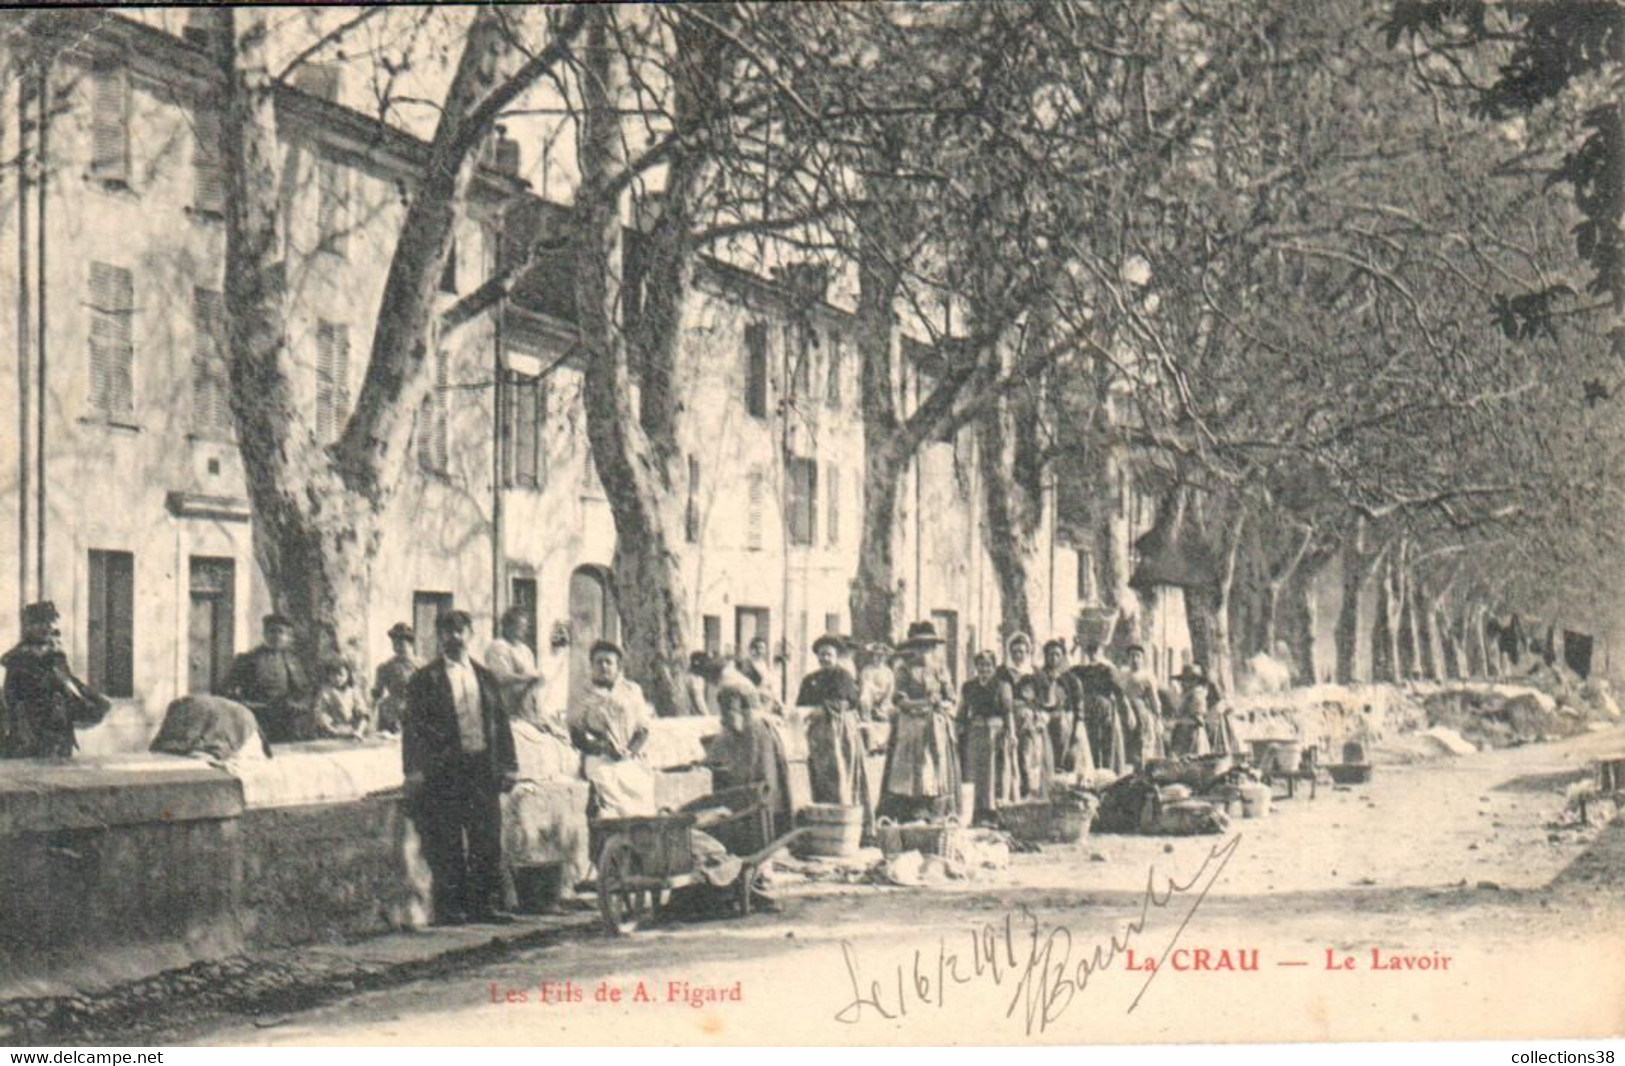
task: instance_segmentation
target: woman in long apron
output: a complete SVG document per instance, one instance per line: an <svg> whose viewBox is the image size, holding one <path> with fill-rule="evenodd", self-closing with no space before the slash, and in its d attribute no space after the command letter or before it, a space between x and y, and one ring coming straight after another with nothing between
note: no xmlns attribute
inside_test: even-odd
<svg viewBox="0 0 1625 1066"><path fill-rule="evenodd" d="M977 821L989 821L999 807L1015 802L1018 798L1019 776L1016 746L1014 692L1010 680L999 671L993 652L983 650L973 657L976 676L966 681L961 690L960 711L962 770L964 780L975 785L974 815Z"/></svg>
<svg viewBox="0 0 1625 1066"><path fill-rule="evenodd" d="M943 644L929 621L911 624L907 640L902 643L903 666L897 679L894 701L896 706L887 750L878 815L899 822L956 817L959 805L960 771L951 716L955 705L948 680L929 663L929 655Z"/></svg>
<svg viewBox="0 0 1625 1066"><path fill-rule="evenodd" d="M862 806L865 837L872 835L874 813L866 775L864 742L858 713L859 691L854 676L838 664L846 645L843 638L825 634L812 644L820 666L802 680L796 705L813 709L808 724L808 772L813 803Z"/></svg>

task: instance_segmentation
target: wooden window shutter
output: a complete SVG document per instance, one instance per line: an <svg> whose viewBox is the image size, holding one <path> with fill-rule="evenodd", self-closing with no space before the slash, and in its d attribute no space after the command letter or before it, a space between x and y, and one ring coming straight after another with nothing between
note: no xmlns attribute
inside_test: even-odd
<svg viewBox="0 0 1625 1066"><path fill-rule="evenodd" d="M826 466L827 493L826 516L826 537L828 546L832 548L838 547L840 543L840 470L835 465L831 464Z"/></svg>
<svg viewBox="0 0 1625 1066"><path fill-rule="evenodd" d="M317 377L317 437L325 445L337 440L348 416L349 400L348 392L349 372L348 332L346 326L320 320L317 327L316 373Z"/></svg>
<svg viewBox="0 0 1625 1066"><path fill-rule="evenodd" d="M749 489L747 535L747 547L751 550L762 550L765 500L765 475L760 465L752 465L749 476Z"/></svg>
<svg viewBox="0 0 1625 1066"><path fill-rule="evenodd" d="M221 214L225 201L224 174L219 155L220 123L220 111L211 104L199 104L194 113L194 148L193 163L194 185L194 210L210 214Z"/></svg>
<svg viewBox="0 0 1625 1066"><path fill-rule="evenodd" d="M349 206L349 170L336 160L322 155L317 162L318 206L318 248L339 255L346 255Z"/></svg>
<svg viewBox="0 0 1625 1066"><path fill-rule="evenodd" d="M193 411L193 428L195 433L206 436L230 435L233 426L229 400L229 370L226 359L224 306L221 292L199 288L194 290Z"/></svg>
<svg viewBox="0 0 1625 1066"><path fill-rule="evenodd" d="M107 181L127 182L129 174L129 85L127 68L117 60L97 63L92 72L92 99L91 170L95 176Z"/></svg>
<svg viewBox="0 0 1625 1066"><path fill-rule="evenodd" d="M747 411L752 417L767 418L768 396L768 327L762 323L754 323L747 327L745 334L746 360L746 401Z"/></svg>
<svg viewBox="0 0 1625 1066"><path fill-rule="evenodd" d="M129 415L133 410L133 279L130 271L93 261L90 272L91 306L90 339L91 401L94 408L110 415Z"/></svg>
<svg viewBox="0 0 1625 1066"><path fill-rule="evenodd" d="M690 455L687 460L688 483L685 516L685 533L687 542L693 544L699 543L701 529L699 499L701 476L701 468L697 456Z"/></svg>
<svg viewBox="0 0 1625 1066"><path fill-rule="evenodd" d="M826 347L826 380L825 397L826 405L832 409L840 406L842 399L842 377L844 358L844 339L836 332L832 330L827 334Z"/></svg>

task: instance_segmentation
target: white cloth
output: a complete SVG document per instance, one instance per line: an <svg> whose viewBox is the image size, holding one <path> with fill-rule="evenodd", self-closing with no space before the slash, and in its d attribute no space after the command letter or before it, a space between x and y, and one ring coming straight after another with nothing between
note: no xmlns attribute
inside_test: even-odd
<svg viewBox="0 0 1625 1066"><path fill-rule="evenodd" d="M444 663L453 698L462 749L465 753L471 754L484 751L486 747L478 681L470 659L460 663L447 657Z"/></svg>
<svg viewBox="0 0 1625 1066"><path fill-rule="evenodd" d="M485 666L495 676L504 706L511 718L538 723L540 714L539 699L541 683L534 655L527 645L498 638L490 643L486 650Z"/></svg>
<svg viewBox="0 0 1625 1066"><path fill-rule="evenodd" d="M656 813L654 789L654 770L643 756L630 754L630 746L640 730L648 728L649 711L640 686L621 677L610 689L592 685L582 699L581 725L599 734L611 744L619 755L590 755L585 759L584 774L597 790L600 814L610 818L651 816Z"/></svg>

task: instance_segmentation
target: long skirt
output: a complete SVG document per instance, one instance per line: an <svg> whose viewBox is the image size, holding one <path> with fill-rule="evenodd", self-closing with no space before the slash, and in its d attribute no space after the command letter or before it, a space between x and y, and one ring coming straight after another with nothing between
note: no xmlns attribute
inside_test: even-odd
<svg viewBox="0 0 1625 1066"><path fill-rule="evenodd" d="M1238 754L1243 750L1228 711L1215 710L1208 713L1204 722L1205 732L1210 750L1214 753Z"/></svg>
<svg viewBox="0 0 1625 1066"><path fill-rule="evenodd" d="M966 782L975 784L974 814L977 819L984 819L1000 807L1019 800L1021 779L1017 739L1006 727L1002 718L980 717L971 720L965 727L963 774Z"/></svg>
<svg viewBox="0 0 1625 1066"><path fill-rule="evenodd" d="M1017 710L1017 762L1019 774L1018 799L1041 799L1048 798L1052 776L1055 771L1055 760L1050 736L1042 712Z"/></svg>
<svg viewBox="0 0 1625 1066"><path fill-rule="evenodd" d="M809 785L813 802L824 804L857 805L863 808L865 836L872 834L874 814L866 773L864 738L858 715L855 711L832 712L823 709L813 712L807 731Z"/></svg>
<svg viewBox="0 0 1625 1066"><path fill-rule="evenodd" d="M877 816L902 822L956 816L959 804L960 771L951 721L942 712L899 708L893 719L882 780L882 791Z"/></svg>
<svg viewBox="0 0 1625 1066"><path fill-rule="evenodd" d="M1167 752L1170 757L1197 757L1209 754L1211 750L1208 735L1203 723L1193 718L1181 717L1171 721L1168 735Z"/></svg>
<svg viewBox="0 0 1625 1066"><path fill-rule="evenodd" d="M588 755L584 761L584 775L594 787L597 804L597 816L603 818L647 817L656 814L654 772L647 760L637 757L617 760L597 755Z"/></svg>
<svg viewBox="0 0 1625 1066"><path fill-rule="evenodd" d="M1054 766L1057 771L1065 773L1074 773L1092 768L1094 764L1088 731L1081 716L1064 709L1044 712Z"/></svg>
<svg viewBox="0 0 1625 1066"><path fill-rule="evenodd" d="M1090 697L1085 700L1084 715L1095 769L1111 769L1115 773L1121 774L1127 764L1123 724L1115 702L1103 697Z"/></svg>
<svg viewBox="0 0 1625 1066"><path fill-rule="evenodd" d="M1163 741L1160 716L1155 709L1143 703L1130 701L1131 719L1125 741L1125 755L1127 763L1137 766L1143 766L1148 762L1163 757Z"/></svg>

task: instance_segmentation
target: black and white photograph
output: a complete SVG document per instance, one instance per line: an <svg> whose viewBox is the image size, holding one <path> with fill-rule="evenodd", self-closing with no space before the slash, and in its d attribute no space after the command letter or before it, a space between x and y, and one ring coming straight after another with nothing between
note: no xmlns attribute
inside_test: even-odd
<svg viewBox="0 0 1625 1066"><path fill-rule="evenodd" d="M35 1048L1124 1045L1511 1041L1528 1057L1559 1040L1611 1064L1625 1023L1625 311L1625 3L1620 0L794 0L790 2L0 5L0 1045Z"/></svg>

